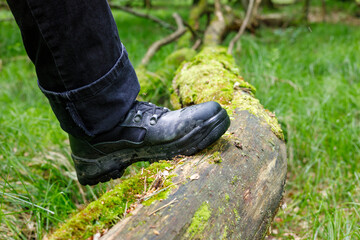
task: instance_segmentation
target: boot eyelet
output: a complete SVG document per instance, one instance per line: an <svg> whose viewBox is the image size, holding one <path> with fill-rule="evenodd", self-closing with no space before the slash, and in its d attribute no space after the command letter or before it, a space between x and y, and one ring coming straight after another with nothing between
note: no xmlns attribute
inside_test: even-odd
<svg viewBox="0 0 360 240"><path fill-rule="evenodd" d="M154 114L150 119L150 125L155 125L156 124L158 119L158 115L156 114Z"/></svg>
<svg viewBox="0 0 360 240"><path fill-rule="evenodd" d="M133 121L136 123L140 122L142 119L142 112L140 111L138 111L135 116L134 115Z"/></svg>

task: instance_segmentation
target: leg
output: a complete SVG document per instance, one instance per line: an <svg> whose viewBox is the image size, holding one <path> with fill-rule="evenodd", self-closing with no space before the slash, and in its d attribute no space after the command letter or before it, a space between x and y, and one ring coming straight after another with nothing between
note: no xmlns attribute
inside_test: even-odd
<svg viewBox="0 0 360 240"><path fill-rule="evenodd" d="M139 91L139 84L133 68L128 58L127 53L118 36L117 28L107 2L103 0L86 1L74 0L69 1L43 0L7 0L20 28L27 53L35 65L40 88L47 97L63 129L71 135L81 138L91 137L109 131L122 121L132 105Z"/></svg>
<svg viewBox="0 0 360 240"><path fill-rule="evenodd" d="M128 59L127 53L118 36L117 29L106 0L83 1L79 0L7 0L20 28L28 55L34 63L37 71L39 86L48 99L62 127L69 135L73 159L80 183L92 185L120 177L128 165L137 161L166 159L181 154L190 155L206 147L218 139L229 127L230 121L226 112L218 103L210 102L193 106L177 111L173 111L147 103L135 101L140 88L133 68Z"/></svg>

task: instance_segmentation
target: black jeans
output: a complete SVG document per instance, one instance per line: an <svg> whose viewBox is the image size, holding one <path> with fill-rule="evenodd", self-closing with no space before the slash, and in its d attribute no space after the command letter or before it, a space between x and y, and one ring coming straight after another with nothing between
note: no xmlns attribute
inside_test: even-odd
<svg viewBox="0 0 360 240"><path fill-rule="evenodd" d="M125 48L120 41L116 25L106 0L60 0L7 0L11 10L20 28L25 48L36 69L39 87L48 99L54 112L58 119L63 130L76 137L87 138L109 131L122 121L135 100L140 88L134 69L130 62Z"/></svg>

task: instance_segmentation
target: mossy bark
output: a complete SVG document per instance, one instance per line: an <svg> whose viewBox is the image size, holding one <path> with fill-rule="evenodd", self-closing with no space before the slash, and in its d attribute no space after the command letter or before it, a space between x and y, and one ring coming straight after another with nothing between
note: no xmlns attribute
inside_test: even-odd
<svg viewBox="0 0 360 240"><path fill-rule="evenodd" d="M59 240L64 240L75 239L73 240L87 239L97 233L101 233L106 229L114 225L114 222L119 221L123 216L127 209L138 200L137 196L142 194L144 190L145 181L148 186L154 181L157 173L171 167L174 163L167 161L163 161L161 162L152 164L144 171L129 178L124 180L110 191L106 193L97 200L92 202L85 208L74 215L70 218L59 228L50 235L48 239ZM164 191L154 197L147 200L142 204L151 204L152 201L161 199L166 197L170 189L173 175L170 175L162 184ZM166 187L170 187L167 190Z"/></svg>
<svg viewBox="0 0 360 240"><path fill-rule="evenodd" d="M232 120L230 128L224 136L212 146L192 157L181 158L172 173L176 176L171 180L179 185L169 193L167 200L162 201L155 201L149 206L140 206L128 217L117 224L107 233L103 236L102 240L119 239L262 239L266 234L269 226L280 205L284 188L286 176L286 150L281 129L274 115L262 107L258 100L254 98L255 88L243 80L234 64L234 59L226 53L226 49L219 47L206 48L189 62L183 63L177 72L173 82L174 91L172 95L173 102L179 107L199 103L204 101L213 100L220 102L228 111L231 115Z"/></svg>
<svg viewBox="0 0 360 240"><path fill-rule="evenodd" d="M173 178L173 182L184 182L170 193L168 198L162 202L158 201L149 206L139 207L133 214L116 225L102 238L103 240L118 239L249 239L262 239L266 234L268 228L279 206L284 188L286 173L286 152L284 143L258 118L247 111L236 110L229 133L223 137L211 148L190 158L186 158L183 164L178 166L173 172L179 176ZM209 160L214 152L220 152L222 161L218 164ZM152 215L149 214L174 200L178 201ZM190 180L195 174L200 177L196 180Z"/></svg>
<svg viewBox="0 0 360 240"><path fill-rule="evenodd" d="M189 61L182 62L173 81L173 90L172 98L174 105L181 107L211 100L218 101L226 108L232 119L231 126L225 135L212 146L192 157L179 158L174 162L163 162L153 164L142 173L123 181L112 190L71 218L60 228L51 235L49 239L86 239L96 233L102 233L118 221L101 239L263 239L282 198L286 175L286 151L281 128L273 114L263 108L254 95L256 90L240 76L232 57L226 53L226 49L221 47L207 47ZM166 169L170 172L159 193L138 205L124 220L123 216L128 207L136 202L140 203L139 196L143 194L144 186L153 184L157 172ZM182 50L173 54L166 60L167 64L179 64L188 51Z"/></svg>
<svg viewBox="0 0 360 240"><path fill-rule="evenodd" d="M177 50L168 56L164 61L161 67L155 72L148 71L144 65L141 65L135 69L140 83L141 89L139 94L138 99L142 101L155 101L163 106L167 104L169 101L170 92L169 87L177 69L182 62L191 60L196 54L195 50L187 48L182 48Z"/></svg>
<svg viewBox="0 0 360 240"><path fill-rule="evenodd" d="M71 218L49 238L52 239L86 239L97 233L102 233L118 221L101 239L255 239L263 239L281 201L286 177L286 152L283 133L274 114L266 110L254 96L256 89L242 78L232 56L227 54L226 48L217 46L220 36L209 37L212 33L220 34L209 30L205 35L205 47L200 53L195 56L195 51L187 48L176 51L165 60L164 67L154 73L148 72L143 65L136 70L142 86L140 97L147 101L159 94L172 83L173 87L171 98L173 106L177 108L212 100L219 102L226 108L232 120L230 128L222 138L209 148L192 157L178 158L176 162L171 163L171 176L163 185L164 191L138 205L125 219L123 216L128 206L135 202L140 202L138 196L144 194L143 187L155 181L154 176L159 170L169 168L169 162L151 164L144 175L137 175L123 181L112 190ZM211 22L215 26L217 22Z"/></svg>

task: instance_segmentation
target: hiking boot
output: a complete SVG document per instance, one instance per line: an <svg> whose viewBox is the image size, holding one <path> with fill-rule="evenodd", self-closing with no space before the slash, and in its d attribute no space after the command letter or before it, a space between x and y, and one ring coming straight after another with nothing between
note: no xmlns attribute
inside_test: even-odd
<svg viewBox="0 0 360 240"><path fill-rule="evenodd" d="M83 185L94 185L100 182L104 182L121 177L128 166L138 161L154 161L164 159L170 159L178 155L191 155L205 148L214 142L223 135L230 125L230 120L225 110L217 102L208 102L191 106L175 111L171 111L166 108L160 107L150 103L136 101L127 115L124 121L122 122L110 132L97 136L91 140L81 140L70 135L70 144L72 151L72 157L74 161L79 182Z"/></svg>

